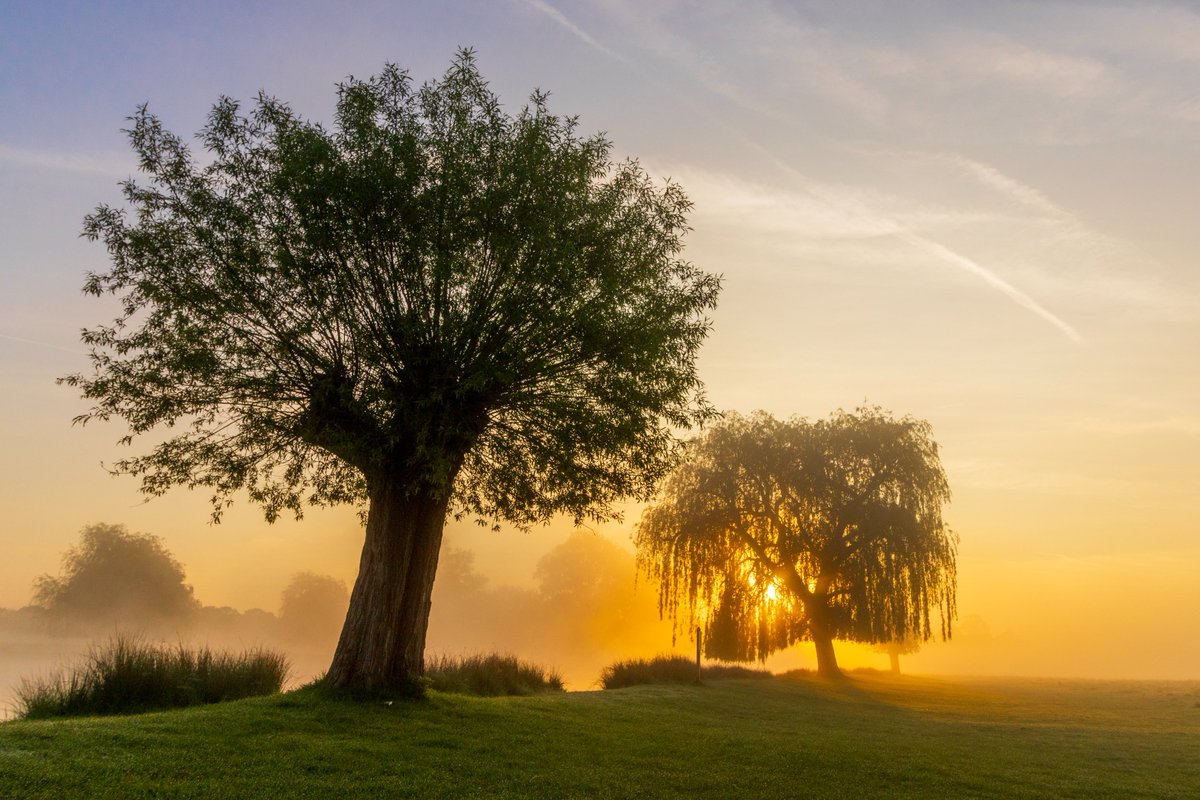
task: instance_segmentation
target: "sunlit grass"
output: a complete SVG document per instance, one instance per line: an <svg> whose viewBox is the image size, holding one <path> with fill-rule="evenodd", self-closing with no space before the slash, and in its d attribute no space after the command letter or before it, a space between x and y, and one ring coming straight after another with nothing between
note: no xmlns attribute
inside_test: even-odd
<svg viewBox="0 0 1200 800"><path fill-rule="evenodd" d="M509 655L495 654L481 654L469 656L434 656L426 659L426 676L430 682L430 688L437 691L485 696L514 696L564 691L562 678L555 672Z"/></svg>
<svg viewBox="0 0 1200 800"><path fill-rule="evenodd" d="M278 693L287 678L288 664L284 655L266 650L254 650L238 653L214 651L208 648L190 649L182 645L172 647L148 643L136 637L118 634L103 644L94 645L85 660L71 668L38 678L26 678L17 688L18 716L24 720L71 716L135 713L159 709L176 708Z"/></svg>
<svg viewBox="0 0 1200 800"><path fill-rule="evenodd" d="M650 659L631 659L615 662L605 667L601 672L600 685L605 689L614 689L640 685L667 683L696 683L698 679L695 661L682 656L661 655ZM764 670L757 670L735 665L702 665L699 681L727 678L770 678L772 673Z"/></svg>
<svg viewBox="0 0 1200 800"><path fill-rule="evenodd" d="M801 674L769 680L722 680L702 686L661 684L606 691L484 698L433 692L425 702L333 702L314 690L136 717L5 723L0 726L0 787L20 798L125 797L552 798L1194 798L1200 782L1200 684L940 680L863 674L832 683Z"/></svg>

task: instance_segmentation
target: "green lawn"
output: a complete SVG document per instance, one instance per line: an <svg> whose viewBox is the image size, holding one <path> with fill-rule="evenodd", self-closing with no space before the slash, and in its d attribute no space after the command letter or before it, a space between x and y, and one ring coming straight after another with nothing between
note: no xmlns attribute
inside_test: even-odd
<svg viewBox="0 0 1200 800"><path fill-rule="evenodd" d="M485 699L437 694L423 703L342 704L302 693L133 717L0 724L0 797L388 798L393 797L735 797L843 797L1200 798L1200 684L901 678L857 674L842 684L828 685L811 676L719 681L703 686L659 686L522 698Z"/></svg>

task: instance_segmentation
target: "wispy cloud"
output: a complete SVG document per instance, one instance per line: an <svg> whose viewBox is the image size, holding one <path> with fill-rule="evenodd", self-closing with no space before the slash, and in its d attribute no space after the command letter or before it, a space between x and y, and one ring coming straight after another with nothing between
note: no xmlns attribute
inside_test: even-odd
<svg viewBox="0 0 1200 800"><path fill-rule="evenodd" d="M1161 6L1096 8L1083 15L1072 3L1039 3L1022 14L983 23L974 14L933 6L904 15L884 8L869 21L850 4L816 13L780 0L747 0L693 4L595 0L594 5L623 27L627 38L687 72L698 84L748 109L809 124L813 110L829 106L852 114L865 123L888 126L889 132L937 136L949 127L1043 144L1126 140L1132 135L1159 139L1189 135L1197 117L1192 66L1200 61L1200 15L1187 8Z"/></svg>
<svg viewBox="0 0 1200 800"><path fill-rule="evenodd" d="M851 205L821 189L818 184L790 165L767 153L779 168L801 183L807 193L820 199L833 209L838 209L841 215L862 220L867 228L891 235L924 252L979 279L1018 305L1049 323L1075 343L1083 343L1084 339L1074 327L1027 293L1018 288L988 267L927 236L915 232L891 216L856 201ZM755 143L756 148L763 150L762 146Z"/></svg>
<svg viewBox="0 0 1200 800"><path fill-rule="evenodd" d="M1088 417L1080 419L1075 423L1076 427L1089 433L1116 436L1144 437L1148 434L1160 434L1172 437L1200 437L1200 417L1176 416L1156 416L1138 419L1111 417Z"/></svg>
<svg viewBox="0 0 1200 800"><path fill-rule="evenodd" d="M1008 87L1052 97L1090 99L1105 95L1124 84L1120 74L1098 58L1087 55L1069 53L1043 46L1035 46L993 34L975 34L961 41L932 50L923 61L922 75L927 79L937 79L941 85Z"/></svg>
<svg viewBox="0 0 1200 800"><path fill-rule="evenodd" d="M686 11L687 26L674 26L665 18L672 9L626 0L599 0L597 5L626 30L630 39L637 41L656 58L672 65L703 89L728 101L737 107L768 118L784 118L790 114L773 103L762 102L737 81L722 62L724 54L695 41L691 36L703 26L728 18L743 26L758 18L758 7L751 13L743 9L725 7L715 1ZM721 48L738 57L747 56L735 48Z"/></svg>
<svg viewBox="0 0 1200 800"><path fill-rule="evenodd" d="M684 184L705 213L724 218L743 231L755 231L768 235L786 247L834 240L877 241L890 236L941 263L971 275L1022 308L1047 322L1076 344L1085 340L1075 327L994 270L930 237L915 231L894 216L873 206L852 188L823 185L763 151L777 166L779 171L792 178L795 188L790 190L759 184L740 178L695 168L670 170ZM747 141L747 146L762 150L760 145Z"/></svg>
<svg viewBox="0 0 1200 800"><path fill-rule="evenodd" d="M3 333L0 333L0 339L39 347L64 352L75 354L86 355L86 352L78 348L68 347L52 343L27 338Z"/></svg>
<svg viewBox="0 0 1200 800"><path fill-rule="evenodd" d="M598 51L623 63L630 63L626 57L603 44L573 22L554 6L544 0L522 0L526 5L548 17L579 39Z"/></svg>
<svg viewBox="0 0 1200 800"><path fill-rule="evenodd" d="M15 147L0 142L0 163L8 163L20 167L121 177L127 176L136 170L136 165L131 158L110 157L37 150Z"/></svg>
<svg viewBox="0 0 1200 800"><path fill-rule="evenodd" d="M1014 229L1023 229L1028 240L1038 242L1034 246L1047 253L1059 251L1059 262L1071 265L1057 269L1052 276L1044 271L1039 275L1043 281L1057 281L1069 286L1072 293L1084 293L1117 301L1122 305L1151 309L1156 316L1168 314L1194 316L1196 305L1194 296L1167 289L1156 277L1167 272L1166 268L1137 244L1097 229L1071 211L1055 202L1040 190L1005 173L996 167L959 155L933 157L947 160L963 172L1011 203L1029 213L1024 219L1015 219L1007 224Z"/></svg>
<svg viewBox="0 0 1200 800"><path fill-rule="evenodd" d="M985 185L997 191L1020 204L1052 219L1075 225L1079 223L1074 216L1056 204L1039 190L1015 179L992 166L956 154L950 158L957 165Z"/></svg>

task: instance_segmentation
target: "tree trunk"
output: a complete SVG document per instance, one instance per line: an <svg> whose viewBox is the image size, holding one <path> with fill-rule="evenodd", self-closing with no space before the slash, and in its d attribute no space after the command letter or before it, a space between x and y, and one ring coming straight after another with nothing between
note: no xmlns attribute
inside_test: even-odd
<svg viewBox="0 0 1200 800"><path fill-rule="evenodd" d="M893 650L889 651L891 672L894 674L900 674L900 667L899 652Z"/></svg>
<svg viewBox="0 0 1200 800"><path fill-rule="evenodd" d="M837 662L832 638L827 635L819 636L814 633L814 643L816 652L819 676L830 678L839 678L843 677Z"/></svg>
<svg viewBox="0 0 1200 800"><path fill-rule="evenodd" d="M371 490L364 545L359 568L344 626L325 681L328 686L342 689L415 691L424 669L424 651L432 592L450 491L413 491L410 483L400 480L378 482Z"/></svg>
<svg viewBox="0 0 1200 800"><path fill-rule="evenodd" d="M829 678L839 678L843 677L837 663L833 645L833 639L825 615L825 609L816 602L812 602L809 610L810 622L810 628L815 648L819 675Z"/></svg>

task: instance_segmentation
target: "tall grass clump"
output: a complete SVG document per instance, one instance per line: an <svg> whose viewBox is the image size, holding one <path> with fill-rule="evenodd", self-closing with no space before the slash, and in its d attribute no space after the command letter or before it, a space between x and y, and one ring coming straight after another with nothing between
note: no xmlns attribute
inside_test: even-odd
<svg viewBox="0 0 1200 800"><path fill-rule="evenodd" d="M426 660L426 675L430 688L438 691L485 696L524 695L564 691L562 678L555 672L509 655L493 654L468 656L433 656Z"/></svg>
<svg viewBox="0 0 1200 800"><path fill-rule="evenodd" d="M614 689L647 684L680 683L695 683L697 679L696 662L682 656L658 656L651 659L632 659L616 662L604 668L601 674L600 683L604 689ZM702 667L701 674L702 679L742 678L772 678L770 671L752 669L740 666L707 665Z"/></svg>
<svg viewBox="0 0 1200 800"><path fill-rule="evenodd" d="M288 661L281 653L260 649L235 653L151 644L137 637L119 634L101 645L93 645L84 662L65 672L61 671L39 679L24 679L17 690L18 717L24 719L132 713L197 705L278 693L288 676Z"/></svg>

